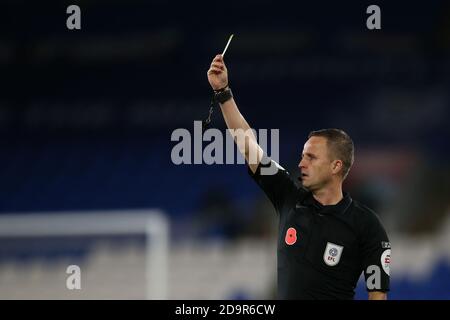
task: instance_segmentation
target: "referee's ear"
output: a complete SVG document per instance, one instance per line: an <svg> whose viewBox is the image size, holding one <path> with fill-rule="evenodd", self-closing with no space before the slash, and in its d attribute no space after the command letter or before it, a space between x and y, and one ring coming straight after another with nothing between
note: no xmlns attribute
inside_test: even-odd
<svg viewBox="0 0 450 320"><path fill-rule="evenodd" d="M335 174L339 174L343 169L343 164L342 160L333 160L332 163L332 173Z"/></svg>

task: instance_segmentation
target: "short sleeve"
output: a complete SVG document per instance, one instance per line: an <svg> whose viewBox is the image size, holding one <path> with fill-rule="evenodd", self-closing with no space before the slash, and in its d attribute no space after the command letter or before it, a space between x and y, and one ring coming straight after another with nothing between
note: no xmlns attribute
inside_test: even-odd
<svg viewBox="0 0 450 320"><path fill-rule="evenodd" d="M264 192L268 197L274 206L277 212L280 213L281 209L286 202L289 195L299 191L299 189L291 178L289 172L286 170L275 161L264 155L255 173L254 174L248 166L248 173Z"/></svg>
<svg viewBox="0 0 450 320"><path fill-rule="evenodd" d="M389 291L390 275L391 245L384 227L378 218L375 213L369 212L363 230L361 247L363 268L367 291Z"/></svg>

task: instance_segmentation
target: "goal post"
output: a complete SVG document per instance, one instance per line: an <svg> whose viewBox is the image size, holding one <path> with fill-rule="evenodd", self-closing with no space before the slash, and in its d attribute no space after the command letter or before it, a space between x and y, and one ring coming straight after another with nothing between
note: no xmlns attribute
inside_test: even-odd
<svg viewBox="0 0 450 320"><path fill-rule="evenodd" d="M0 240L7 238L48 237L92 236L113 235L145 235L145 299L168 299L168 276L169 222L168 218L161 210L153 209L143 210L121 210L65 212L0 214Z"/></svg>

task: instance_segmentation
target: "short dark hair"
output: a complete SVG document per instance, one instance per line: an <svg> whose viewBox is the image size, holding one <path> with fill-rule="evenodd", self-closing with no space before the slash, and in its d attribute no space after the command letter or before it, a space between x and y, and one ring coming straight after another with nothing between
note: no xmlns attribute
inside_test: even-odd
<svg viewBox="0 0 450 320"><path fill-rule="evenodd" d="M343 163L343 167L342 174L344 179L346 178L354 161L354 144L352 140L348 134L342 130L334 128L329 128L310 132L308 136L308 139L314 136L319 137L323 137L327 139L327 145L330 151L330 154L333 158L341 160Z"/></svg>

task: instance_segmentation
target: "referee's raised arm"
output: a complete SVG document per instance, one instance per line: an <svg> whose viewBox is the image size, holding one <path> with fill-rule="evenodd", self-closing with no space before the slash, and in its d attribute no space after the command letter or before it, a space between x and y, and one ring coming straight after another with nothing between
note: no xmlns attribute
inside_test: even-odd
<svg viewBox="0 0 450 320"><path fill-rule="evenodd" d="M240 112L231 93L231 91L228 85L228 73L222 55L218 54L213 60L207 73L209 83L216 94L216 98L219 102L224 119L241 153L245 158L252 172L255 173L262 158L263 154L263 150L258 144L257 140L249 125Z"/></svg>

